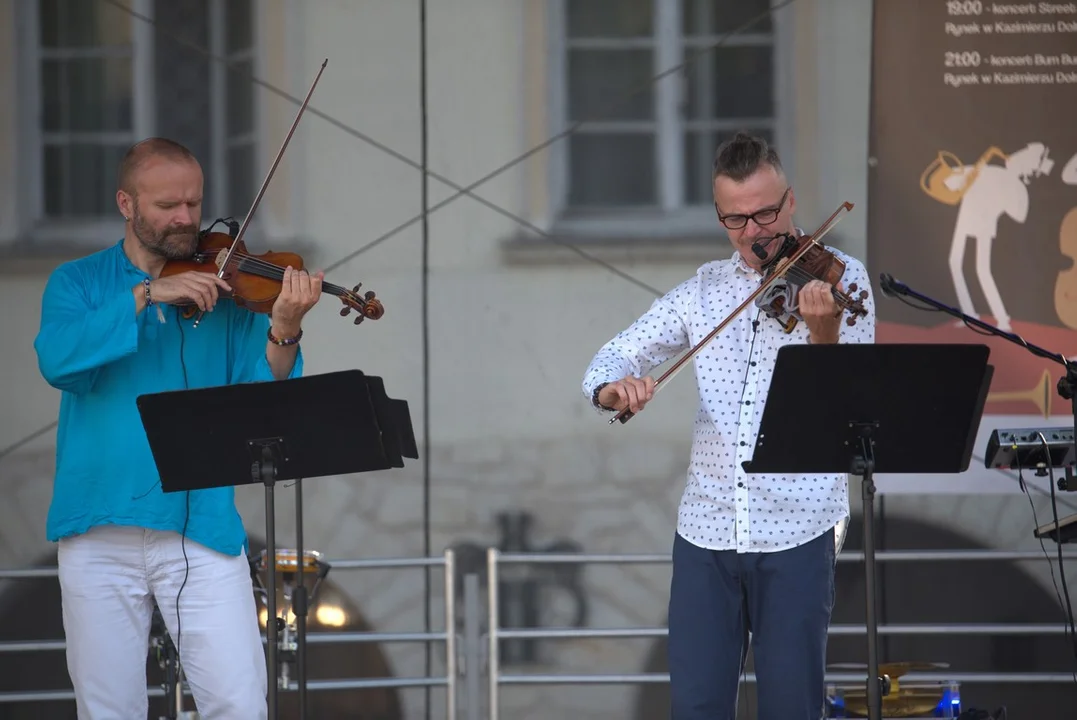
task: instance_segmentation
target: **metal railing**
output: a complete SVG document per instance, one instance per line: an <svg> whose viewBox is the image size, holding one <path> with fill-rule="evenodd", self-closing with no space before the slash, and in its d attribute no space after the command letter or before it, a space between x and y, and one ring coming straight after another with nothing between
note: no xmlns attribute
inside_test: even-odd
<svg viewBox="0 0 1077 720"><path fill-rule="evenodd" d="M383 558L364 560L329 560L332 570L351 569L388 569L442 567L444 579L445 632L313 632L306 635L308 644L440 642L444 644L445 675L398 678L394 677L357 679L309 680L306 685L308 691L348 690L390 688L444 687L446 691L446 720L456 720L457 699L457 634L455 630L456 607L454 585L456 575L454 550L448 549L441 557L417 558ZM72 690L0 692L0 704L73 700L75 696ZM65 650L66 641L0 641L0 653ZM0 570L0 580L57 577L57 567ZM148 697L164 697L164 688L147 686ZM281 692L295 691L295 687L281 688ZM185 687L183 691L188 697L191 691ZM264 631L261 639L266 642Z"/></svg>
<svg viewBox="0 0 1077 720"><path fill-rule="evenodd" d="M500 627L498 591L501 565L564 564L670 564L673 560L669 554L579 554L503 553L494 547L487 551L487 686L488 720L499 720L500 685L608 685L665 683L669 681L668 673L595 674L501 674L499 655L499 641L513 639L657 638L668 636L668 628L576 628L512 629ZM1037 635L1066 634L1065 624L1012 624L969 624L879 625L879 635L926 635L937 634L972 635ZM1040 551L955 550L951 551L876 551L876 562L986 561L1054 560ZM902 675L903 682L934 681L958 683L1074 683L1074 673L1001 673L979 672L949 674L920 672ZM827 683L864 683L864 676L856 673L826 673ZM829 628L829 635L866 634L866 625L834 625ZM837 557L838 562L863 562L863 552L843 551ZM744 679L752 684L756 680L755 673L747 673Z"/></svg>
<svg viewBox="0 0 1077 720"><path fill-rule="evenodd" d="M546 639L550 640L656 638L667 637L667 627L502 629L499 608L499 589L504 565L567 564L671 564L670 554L573 554L505 553L491 547L486 557L486 629L482 629L482 596L478 572L463 574L463 626L457 629L457 573L455 553L450 548L441 557L395 558L329 561L332 569L394 569L440 567L444 569L445 630L440 632L313 632L306 635L309 644L368 643L444 643L445 674L423 677L311 680L306 684L310 691L392 688L442 687L446 688L445 719L455 720L460 713L470 720L499 720L501 685L614 685L668 683L669 673L549 674L503 674L498 649L502 640ZM1065 624L967 624L881 625L879 635L1065 635ZM1055 559L1034 551L959 550L955 551L880 551L875 554L878 562L1050 561ZM1074 682L1073 673L910 673L903 676L904 681L939 681L953 683L1049 683ZM0 703L39 702L75 699L73 691L0 692ZM0 653L64 650L66 643L62 640L0 642ZM0 580L57 577L56 567L0 570ZM829 627L829 635L865 635L865 625L839 624ZM862 682L864 678L858 673L826 673L827 683ZM837 562L861 562L863 553L847 550L838 555ZM148 697L164 696L162 687L147 687ZM754 672L744 678L755 683Z"/></svg>

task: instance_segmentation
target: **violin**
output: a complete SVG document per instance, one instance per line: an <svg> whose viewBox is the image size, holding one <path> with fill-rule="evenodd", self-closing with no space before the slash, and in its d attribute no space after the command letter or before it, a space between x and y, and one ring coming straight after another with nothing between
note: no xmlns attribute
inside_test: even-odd
<svg viewBox="0 0 1077 720"><path fill-rule="evenodd" d="M858 318L867 316L867 312L862 303L868 296L867 289L859 289L856 283L852 283L846 291L838 291L837 286L845 271L846 263L823 245L811 242L809 236L795 237L787 233L782 233L775 237L782 239L782 244L771 259L762 267L766 276L778 267L779 261L795 254L806 246L806 250L786 272L784 278L768 286L765 292L756 299L755 304L769 317L777 320L787 334L803 319L799 312L798 296L801 289L812 280L820 280L829 284L836 303L842 310L849 313L845 324L854 326ZM756 254L763 252L760 248Z"/></svg>
<svg viewBox="0 0 1077 720"><path fill-rule="evenodd" d="M227 233L210 231L217 223L226 221L218 220L206 230L200 231L197 249L189 259L167 261L161 273L161 278L190 271L212 273L225 280L233 290L229 292L221 291L220 297L233 300L236 304L257 313L269 313L282 287L282 281L286 266L298 270L304 268L304 259L296 253L267 251L261 254L251 254L242 240L237 240L238 230ZM353 309L359 313L353 321L357 325L367 318L377 320L383 316L385 309L372 290L359 295L361 282L351 290L323 281L322 292L339 298L344 305L340 314L347 317ZM188 319L194 315L197 307L189 304L183 308L183 316ZM237 223L231 223L233 228L238 227Z"/></svg>
<svg viewBox="0 0 1077 720"><path fill-rule="evenodd" d="M304 267L303 259L296 253L268 251L259 255L250 253L243 241L243 237L306 108L317 84L328 63L326 58L321 65L265 178L239 230L230 222L230 233L210 232L220 219L199 235L199 243L192 258L167 262L161 274L163 277L189 271L213 273L228 283L232 291L220 295L255 312L269 313L282 288L283 275L287 265L299 270ZM354 309L360 313L355 319L356 326L367 318L378 320L384 313L384 307L371 290L359 297L360 282L351 291L339 286L323 282L322 291L340 298L345 306L340 313L345 317ZM184 317L190 318L198 308L189 306L184 309ZM201 310L192 326L197 328L204 314Z"/></svg>
<svg viewBox="0 0 1077 720"><path fill-rule="evenodd" d="M851 211L854 205L846 200L813 234L796 238L786 235L782 246L771 263L760 286L738 307L655 381L655 394L736 317L752 304L769 307L779 318L802 320L795 312L795 300L800 288L812 280L819 279L836 286L846 265L818 241L839 222L841 213ZM835 298L843 309L853 313L851 320L867 314L861 302L867 295L866 290L862 290L858 301L843 293L835 293ZM774 293L769 301L760 298L788 274L792 282L786 281L784 292ZM609 420L609 424L616 422L625 423L635 415L627 406ZM855 285L850 285L850 291L856 292Z"/></svg>

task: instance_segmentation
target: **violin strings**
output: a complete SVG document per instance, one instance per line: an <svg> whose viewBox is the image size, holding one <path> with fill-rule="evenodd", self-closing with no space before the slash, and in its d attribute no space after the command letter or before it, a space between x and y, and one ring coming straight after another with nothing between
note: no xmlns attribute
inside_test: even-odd
<svg viewBox="0 0 1077 720"><path fill-rule="evenodd" d="M804 284L816 278L805 270L796 265L794 265L787 270L786 275L790 277L795 281ZM832 288L832 293L839 305L845 308L850 308L855 306L855 301L839 292L836 288Z"/></svg>
<svg viewBox="0 0 1077 720"><path fill-rule="evenodd" d="M245 272L269 279L282 280L285 268L253 256L242 253L235 253L231 259L237 263L239 271ZM323 282L323 290L337 296L345 295L364 305L367 301L343 287L330 283Z"/></svg>

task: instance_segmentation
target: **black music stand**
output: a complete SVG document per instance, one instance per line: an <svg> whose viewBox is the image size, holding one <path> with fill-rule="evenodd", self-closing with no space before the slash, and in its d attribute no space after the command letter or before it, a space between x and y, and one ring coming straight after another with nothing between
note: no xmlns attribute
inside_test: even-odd
<svg viewBox="0 0 1077 720"><path fill-rule="evenodd" d="M789 345L780 347L752 459L742 464L747 473L849 473L862 476L868 670L868 718L881 719L881 697L890 681L879 676L875 598L874 514L875 473L960 473L968 469L993 370L988 363L989 347L975 344L839 344L831 345Z"/></svg>
<svg viewBox="0 0 1077 720"><path fill-rule="evenodd" d="M270 720L277 718L278 667L277 658L275 520L274 488L277 481L296 480L297 502L297 582L295 608L297 619L297 666L301 717L305 717L306 668L305 653L306 602L302 574L300 479L384 470L404 466L403 458L419 458L407 403L387 397L382 380L355 369L287 380L140 395L137 404L165 493L261 483L265 488L267 575L267 632L269 685L268 704Z"/></svg>

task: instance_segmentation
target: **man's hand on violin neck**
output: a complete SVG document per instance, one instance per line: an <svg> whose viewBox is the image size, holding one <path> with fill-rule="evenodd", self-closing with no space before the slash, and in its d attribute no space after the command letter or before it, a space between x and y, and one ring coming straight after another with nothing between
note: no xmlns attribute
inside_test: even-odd
<svg viewBox="0 0 1077 720"><path fill-rule="evenodd" d="M154 280L149 283L150 301L160 304L196 304L200 310L207 312L212 310L220 296L220 290L231 292L231 287L222 279L211 273L189 271L183 273ZM132 289L135 295L137 311L141 312L148 305L144 287L141 283Z"/></svg>
<svg viewBox="0 0 1077 720"><path fill-rule="evenodd" d="M812 344L830 344L838 342L840 331L841 309L834 298L830 284L814 279L801 289L798 296L799 311L809 329ZM837 290L843 290L840 282Z"/></svg>
<svg viewBox="0 0 1077 720"><path fill-rule="evenodd" d="M273 327L278 337L293 336L299 332L303 317L320 299L324 274L320 271L312 275L304 270L297 270L289 266L284 271L281 291L274 303L271 314Z"/></svg>
<svg viewBox="0 0 1077 720"><path fill-rule="evenodd" d="M633 376L628 376L621 380L613 382L607 385L599 392L598 401L602 406L619 412L626 407L634 414L639 413L654 396L655 380L651 377L637 378Z"/></svg>

